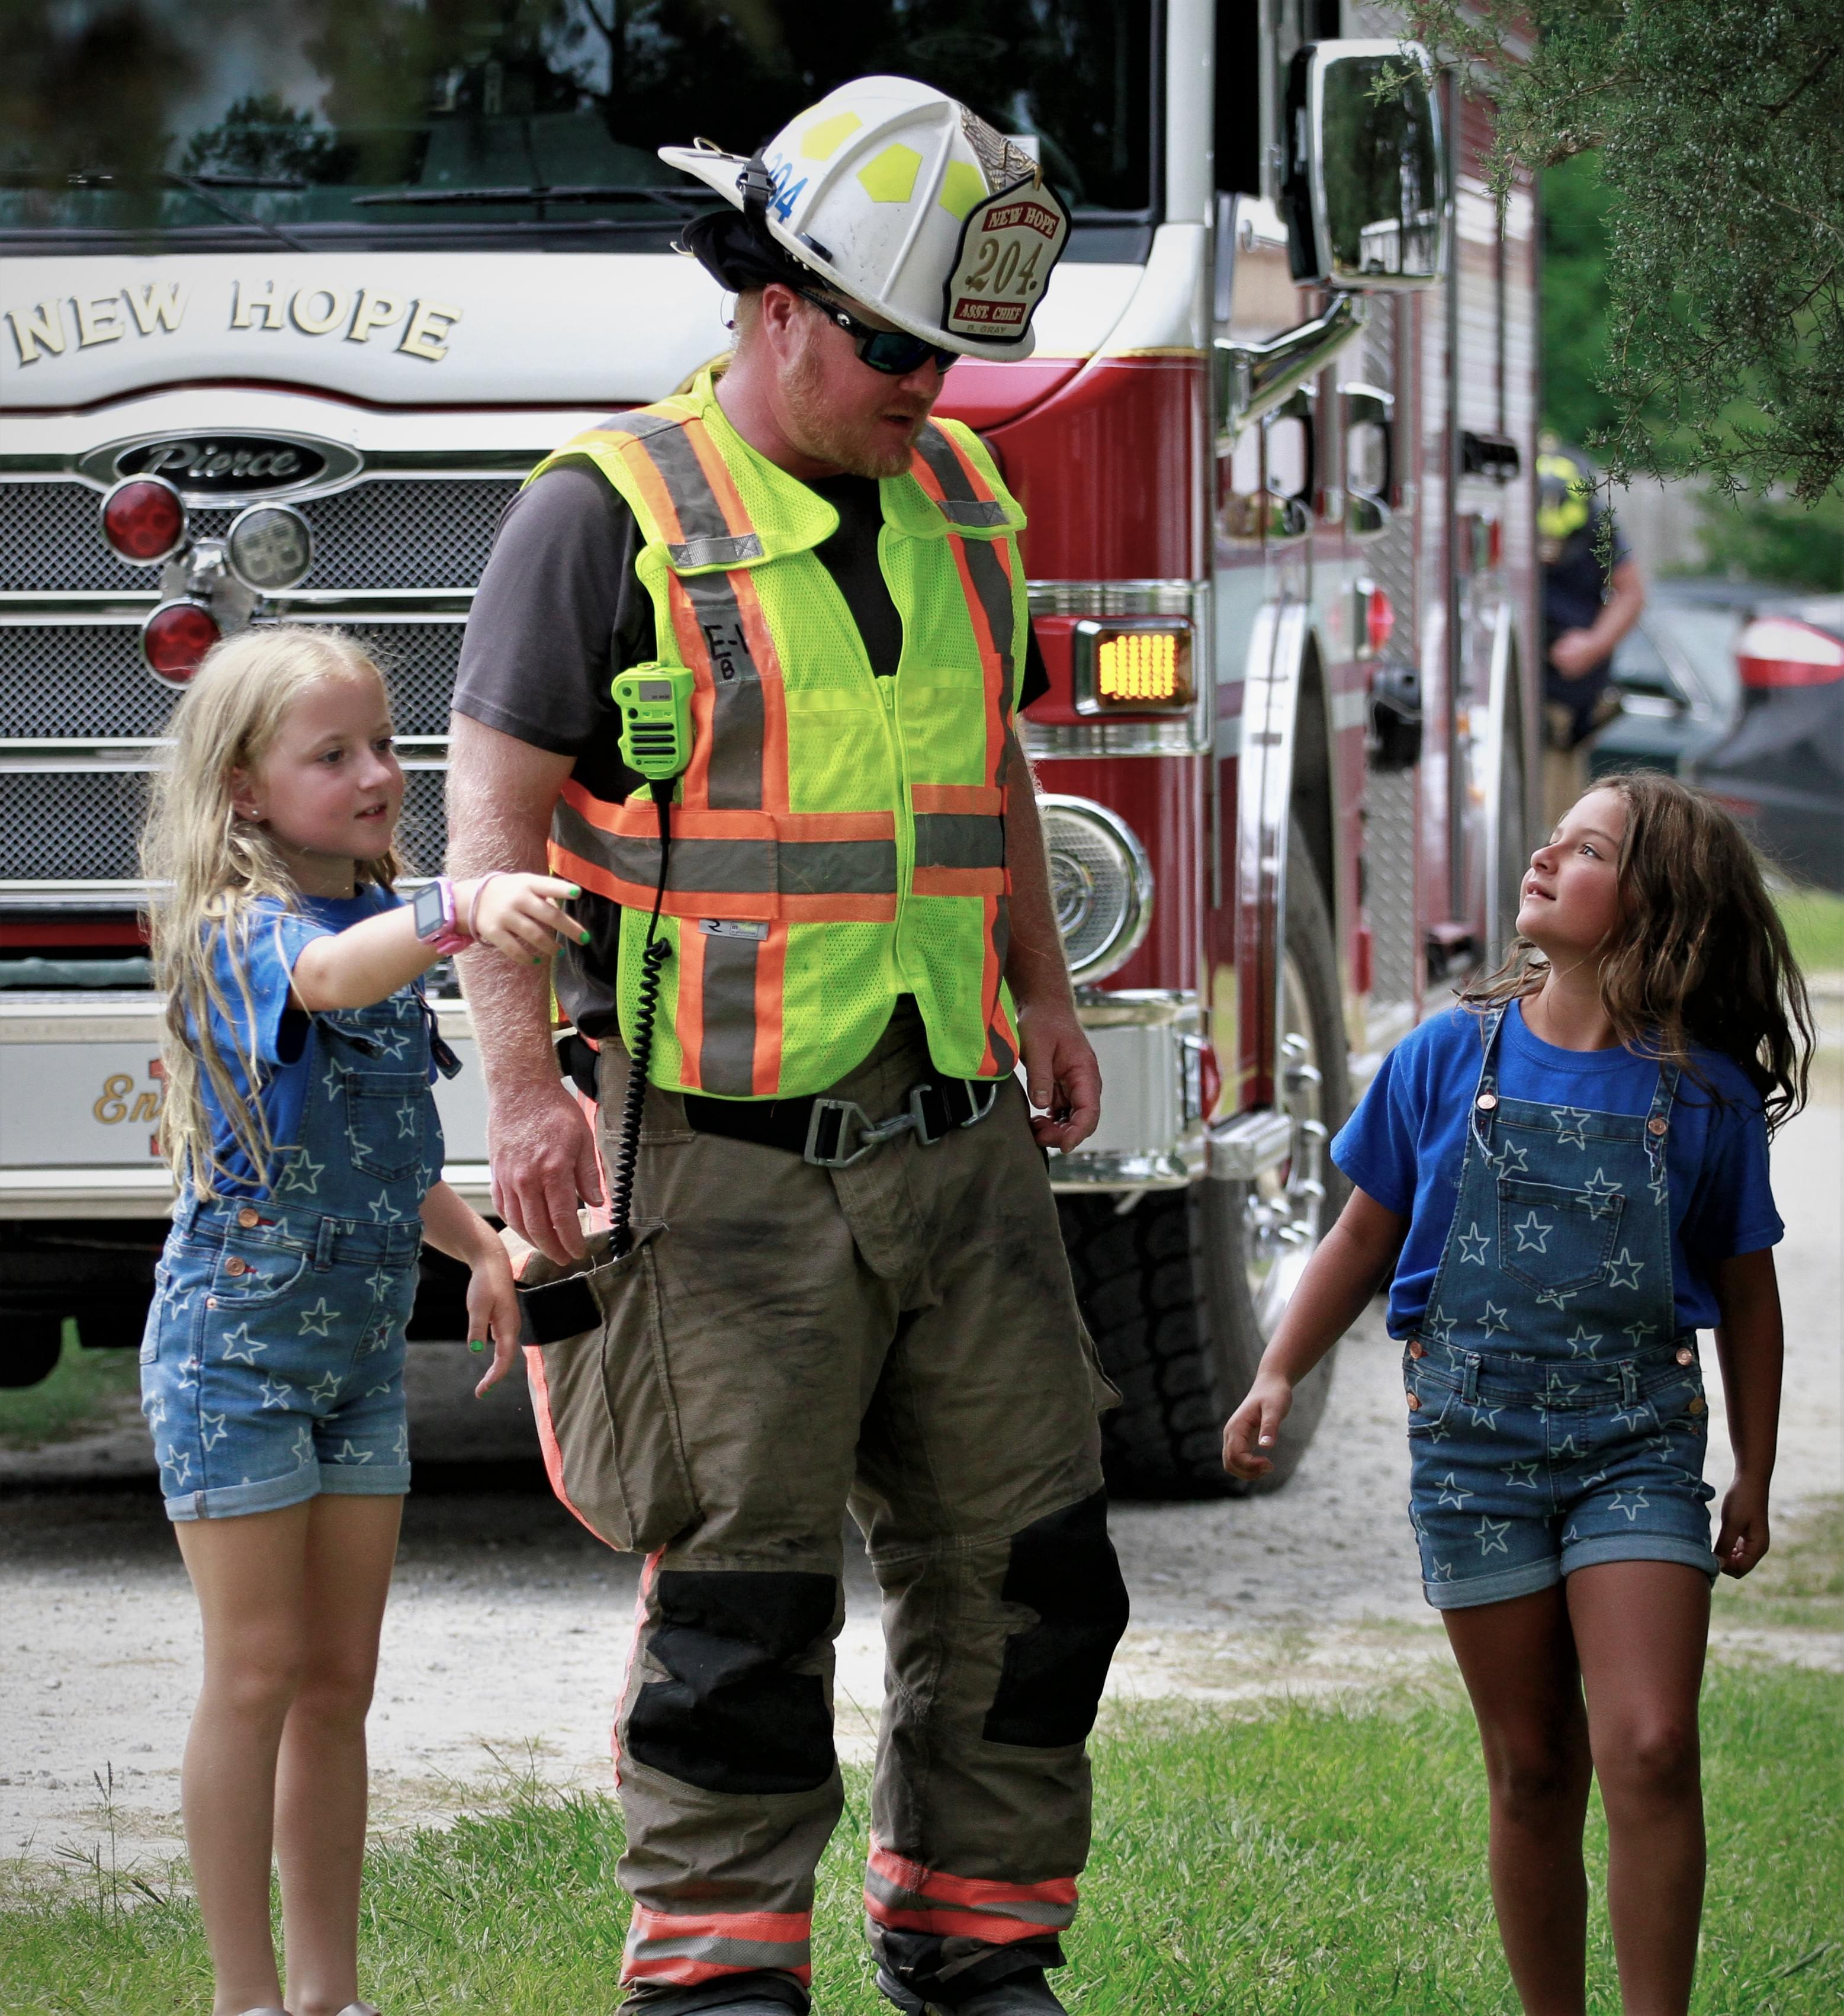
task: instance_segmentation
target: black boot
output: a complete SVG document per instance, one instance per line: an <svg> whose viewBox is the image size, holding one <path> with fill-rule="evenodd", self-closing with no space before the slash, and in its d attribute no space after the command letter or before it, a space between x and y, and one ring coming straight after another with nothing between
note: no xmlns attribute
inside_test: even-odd
<svg viewBox="0 0 1844 2016"><path fill-rule="evenodd" d="M1042 1968L1030 1968L987 1986L972 1989L965 1997L950 2002L924 1999L897 1982L884 1968L877 1970L876 1985L884 1996L907 2016L1068 2016L1064 2006L1051 1988Z"/></svg>

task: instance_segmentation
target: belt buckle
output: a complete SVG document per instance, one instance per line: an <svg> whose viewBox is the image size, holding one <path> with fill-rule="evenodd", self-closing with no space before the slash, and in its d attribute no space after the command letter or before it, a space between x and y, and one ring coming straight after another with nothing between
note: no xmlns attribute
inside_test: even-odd
<svg viewBox="0 0 1844 2016"><path fill-rule="evenodd" d="M881 1146L881 1140L863 1141L863 1136L870 1123L864 1109L853 1100L816 1097L813 1102L803 1159L811 1165L827 1168L843 1168L854 1165ZM831 1154L821 1154L820 1142L828 1119L836 1116L836 1151ZM836 1152L844 1146L852 1116L856 1116L860 1146L849 1154Z"/></svg>

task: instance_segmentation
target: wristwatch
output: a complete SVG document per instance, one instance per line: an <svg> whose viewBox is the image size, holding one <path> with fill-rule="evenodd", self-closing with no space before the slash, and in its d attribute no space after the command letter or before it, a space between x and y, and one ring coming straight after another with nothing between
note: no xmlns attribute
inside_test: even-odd
<svg viewBox="0 0 1844 2016"><path fill-rule="evenodd" d="M470 947L474 938L457 922L454 886L450 878L444 876L432 879L418 891L412 903L412 915L418 937L439 955L448 955Z"/></svg>

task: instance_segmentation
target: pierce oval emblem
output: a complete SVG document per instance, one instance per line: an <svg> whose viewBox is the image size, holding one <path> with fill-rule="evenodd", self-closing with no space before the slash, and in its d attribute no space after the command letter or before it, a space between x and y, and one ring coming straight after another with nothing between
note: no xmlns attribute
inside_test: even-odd
<svg viewBox="0 0 1844 2016"><path fill-rule="evenodd" d="M82 473L108 484L135 476L157 476L173 485L188 504L203 505L252 502L322 491L347 481L362 468L362 459L352 449L333 442L233 429L173 434L115 442L83 458Z"/></svg>

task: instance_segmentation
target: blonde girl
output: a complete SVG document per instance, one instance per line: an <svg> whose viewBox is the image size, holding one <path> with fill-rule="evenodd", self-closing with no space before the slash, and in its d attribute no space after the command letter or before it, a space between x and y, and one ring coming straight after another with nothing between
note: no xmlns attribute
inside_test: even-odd
<svg viewBox="0 0 1844 2016"><path fill-rule="evenodd" d="M559 906L573 885L520 873L437 887L426 934L394 891L404 780L379 669L351 640L330 629L250 628L212 651L174 712L171 765L160 776L143 841L156 974L167 996L165 1143L180 1189L141 1353L143 1409L154 1438L165 1502L203 1615L205 1673L185 1757L182 1791L189 1849L216 1974L214 2016L277 2016L282 1997L268 1913L271 1852L279 1865L291 2016L372 2016L357 1996L357 1919L367 1798L365 1726L408 1466L401 1363L422 1240L468 1263L469 1333L496 1347L482 1391L510 1366L519 1327L510 1273L493 1231L441 1180L442 1136L430 1088L435 1068L454 1069L420 991L420 974L444 952L476 939L512 958L535 960L578 927Z"/></svg>
<svg viewBox="0 0 1844 2016"><path fill-rule="evenodd" d="M1393 1050L1332 1151L1354 1193L1305 1276L1224 1439L1227 1467L1258 1477L1296 1387L1389 1276L1389 1330L1401 1340L1411 1504L1426 1596L1444 1621L1482 1730L1490 1803L1490 1867L1500 1934L1527 2016L1581 2016L1586 1993L1583 1827L1591 1777L1598 1777L1609 1827L1609 1912L1627 2016L1682 2016L1691 1993L1705 1872L1696 1714L1713 1576L1746 1575L1767 1551L1782 1334L1771 1248L1782 1234L1768 1183L1768 1132L1803 1102L1812 1039L1805 992L1752 853L1735 823L1710 800L1660 775L1612 776L1578 801L1529 863L1508 963L1454 1009L1428 1021ZM1708 1415L1697 1347L1698 1330L1713 1329L1734 1460L1713 1548L1704 1473Z"/></svg>

